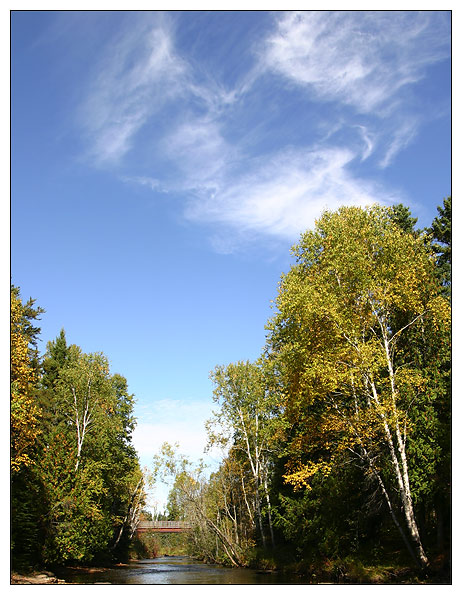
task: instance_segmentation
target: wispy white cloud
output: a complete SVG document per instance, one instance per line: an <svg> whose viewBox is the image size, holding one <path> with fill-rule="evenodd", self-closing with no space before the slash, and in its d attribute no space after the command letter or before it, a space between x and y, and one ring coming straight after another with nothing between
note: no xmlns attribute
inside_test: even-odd
<svg viewBox="0 0 462 595"><path fill-rule="evenodd" d="M148 466L152 460L153 456L159 452L161 446L165 442L172 444L178 443L180 448L180 452L188 453L188 456L196 460L204 456L204 450L207 438L204 429L199 426L194 420L184 418L184 412L177 410L177 418L169 424L161 419L156 423L149 423L143 422L138 425L134 433L133 440L136 449L141 458Z"/></svg>
<svg viewBox="0 0 462 595"><path fill-rule="evenodd" d="M208 117L196 118L189 116L167 135L162 142L165 152L183 173L183 182L186 187L199 189L204 188L213 188L219 183L223 173L237 157L238 149L230 145L223 136L219 124L215 119Z"/></svg>
<svg viewBox="0 0 462 595"><path fill-rule="evenodd" d="M203 155L210 169L212 155L216 163L218 156L222 155L224 146L217 129L216 118L235 101L236 91L227 89L212 78L201 73L200 81L196 80L196 74L186 58L182 57L175 46L174 26L167 15L154 16L150 12L121 33L97 60L94 72L86 94L86 98L80 110L80 120L88 148L87 155L98 165L117 164L136 143L134 136L155 117L170 120L169 131L165 137L164 128L154 125L150 138L167 150L171 157L180 164L184 154L195 151L199 158ZM144 185L149 176L138 176L139 182ZM194 112L194 107L205 114L199 118ZM176 108L171 108L175 101L179 102ZM163 112L164 108L169 112L167 117ZM192 155L185 165L190 164Z"/></svg>
<svg viewBox="0 0 462 595"><path fill-rule="evenodd" d="M252 162L249 172L233 182L230 178L226 184L206 200L195 201L189 207L187 214L192 219L215 221L235 226L239 229L293 239L314 222L315 217L326 208L335 209L342 205L364 205L379 201L384 203L394 201L398 196L379 189L372 182L355 178L348 170L348 165L356 156L353 152L340 148L319 149L292 149Z"/></svg>
<svg viewBox="0 0 462 595"><path fill-rule="evenodd" d="M117 162L128 152L134 141L134 136L150 118L170 100L179 95L182 91L187 69L185 63L175 54L171 33L164 20L161 24L156 23L147 15L145 20L132 25L129 31L124 31L97 61L96 72L80 114L84 134L88 143L88 156L99 164Z"/></svg>
<svg viewBox="0 0 462 595"><path fill-rule="evenodd" d="M147 176L121 176L122 181L132 184L140 185L149 187L151 190L162 191L162 187L161 183L159 179Z"/></svg>
<svg viewBox="0 0 462 595"><path fill-rule="evenodd" d="M385 148L385 154L378 164L383 169L387 168L397 155L400 152L410 145L413 140L417 136L419 125L418 119L414 117L408 117L394 130L390 136L390 139Z"/></svg>
<svg viewBox="0 0 462 595"><path fill-rule="evenodd" d="M200 459L206 465L205 472L206 476L217 469L222 459L222 453L215 449L204 454L204 449L207 442L205 430L200 428L195 418L184 418L184 412L180 409L175 420L169 423L160 420L156 423L140 423L135 430L133 437L133 443L138 454L141 467L150 473L153 469L153 456L159 453L163 443L167 442L172 445L178 444L178 452L186 456L193 465L198 464ZM168 499L168 495L173 483L172 477L167 476L157 478L153 487L147 490L148 507L153 505L159 510L165 509Z"/></svg>
<svg viewBox="0 0 462 595"><path fill-rule="evenodd" d="M268 37L261 51L262 64L269 70L281 75L296 84L307 88L318 98L348 104L365 113L386 108L386 104L404 86L417 81L423 76L425 67L447 56L449 52L448 24L426 13L398 11L394 12L352 12L306 11L285 13L279 17L276 31Z"/></svg>
<svg viewBox="0 0 462 595"><path fill-rule="evenodd" d="M373 136L369 130L365 126L361 125L357 125L358 130L359 129L360 133L364 146L361 152L361 161L363 161L370 157L374 150L374 146L375 144Z"/></svg>
<svg viewBox="0 0 462 595"><path fill-rule="evenodd" d="M410 85L422 79L428 66L448 55L448 22L437 13L393 12L303 12L275 13L274 29L256 43L258 60L238 77L232 89L179 53L174 28L169 18L150 15L123 31L100 59L81 116L89 147L88 155L99 165L119 163L135 146L145 168L145 175L125 175L121 179L163 192L181 192L188 197L184 215L191 221L220 224L243 233L295 239L324 208L335 209L341 205L402 200L394 191L375 184L360 166L366 161L383 170L417 137L421 119L410 110L408 101ZM317 105L318 119L304 140L272 136L266 124L265 106L259 93L269 76L275 83L275 94L283 87L305 97L307 106ZM214 235L214 248L224 253L234 250L231 236ZM251 129L246 128L246 101L254 101ZM284 107L274 102L272 117L283 116ZM261 134L272 140L266 144L258 142ZM261 112L254 108L261 102Z"/></svg>
<svg viewBox="0 0 462 595"><path fill-rule="evenodd" d="M187 401L180 399L164 398L143 406L136 413L143 421L139 422L133 434L133 443L138 453L141 466L152 471L153 457L158 454L163 443L167 442L172 445L178 444L179 453L185 454L192 463L197 463L201 458L208 467L208 472L215 471L221 459L221 454L218 450L214 449L204 453L208 438L205 428L205 422L211 415L212 403L206 400ZM170 483L159 480L150 494L149 499L152 506L155 502L160 510L164 508L167 501Z"/></svg>

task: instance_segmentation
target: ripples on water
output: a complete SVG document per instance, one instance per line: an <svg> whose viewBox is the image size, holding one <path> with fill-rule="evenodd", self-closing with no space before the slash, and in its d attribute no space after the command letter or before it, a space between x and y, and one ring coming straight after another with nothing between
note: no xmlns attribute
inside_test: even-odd
<svg viewBox="0 0 462 595"><path fill-rule="evenodd" d="M287 580L283 580L275 573L264 573L249 569L233 568L227 568L216 565L207 565L186 557L173 556L151 559L139 560L128 565L97 572L88 573L80 571L73 571L69 570L62 576L68 583L89 584L101 583L122 584L257 584L287 584Z"/></svg>

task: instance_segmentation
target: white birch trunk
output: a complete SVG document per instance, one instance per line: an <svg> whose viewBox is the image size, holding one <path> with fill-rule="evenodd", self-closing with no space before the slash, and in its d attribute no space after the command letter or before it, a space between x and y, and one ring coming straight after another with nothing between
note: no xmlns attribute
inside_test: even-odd
<svg viewBox="0 0 462 595"><path fill-rule="evenodd" d="M269 492L268 485L266 464L265 469L264 478L263 482L268 511L268 521L270 532L272 546L274 549L275 545L274 532L273 528L271 508L271 504L269 496Z"/></svg>
<svg viewBox="0 0 462 595"><path fill-rule="evenodd" d="M252 452L246 426L244 420L242 411L240 408L238 411L241 424L241 430L244 435L247 455L255 483L255 506L257 514L257 520L263 546L266 547L266 538L264 534L261 510L260 494L259 491L261 477L260 476L260 466L261 468L260 454L258 446L258 415L255 416L256 422L255 454L255 459L252 455Z"/></svg>
<svg viewBox="0 0 462 595"><path fill-rule="evenodd" d="M73 393L74 405L75 422L77 437L77 458L74 472L77 472L80 463L82 447L87 433L92 423L92 414L97 402L95 402L90 408L91 398L91 381L88 382L88 393L84 402L82 414L79 414L79 406L75 387L71 387L72 393Z"/></svg>
<svg viewBox="0 0 462 595"><path fill-rule="evenodd" d="M374 381L372 373L364 373L365 388L370 387L372 393L367 397L369 406L374 406L381 420L390 456L395 477L398 485L400 497L408 530L416 549L418 560L422 566L428 565L428 559L423 548L414 514L410 487L405 444L406 440L401 431L399 424L399 419L396 402L396 392L395 379L389 339L386 324L382 317L376 316L381 330L383 343L383 348L386 360L391 392L392 414L391 422L394 427L393 431L397 446L396 450L391 427L389 421L384 413ZM391 502L380 477L379 484L386 499L394 520L398 527L395 514L391 507ZM343 337L359 352L358 345L344 332ZM352 376L351 381L353 388L353 395L355 402L355 411L357 416L357 401ZM396 333L395 337L419 318L415 317L414 321ZM372 469L378 479L377 470ZM402 528L400 531L404 538ZM405 539L406 546L408 541Z"/></svg>
<svg viewBox="0 0 462 595"><path fill-rule="evenodd" d="M405 441L401 432L396 404L396 390L393 365L390 350L390 346L383 323L381 325L384 343L384 348L386 357L389 376L395 425L395 432L399 456L401 463L401 468L402 480L400 484L400 491L406 520L412 539L415 544L421 564L424 566L428 565L428 559L423 548L414 514L409 479Z"/></svg>

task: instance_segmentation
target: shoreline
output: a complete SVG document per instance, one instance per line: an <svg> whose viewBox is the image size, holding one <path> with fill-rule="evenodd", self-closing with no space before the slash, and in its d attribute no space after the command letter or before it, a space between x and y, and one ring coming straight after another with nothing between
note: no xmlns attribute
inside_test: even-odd
<svg viewBox="0 0 462 595"><path fill-rule="evenodd" d="M25 584L67 584L65 580L57 578L52 572L48 571L37 571L25 575L15 572L11 572L10 577L10 585Z"/></svg>
<svg viewBox="0 0 462 595"><path fill-rule="evenodd" d="M11 570L10 577L10 585L23 584L72 584L63 579L60 579L52 572L48 570L38 570L36 571L32 571L25 574ZM110 570L111 568L128 567L129 563L119 563L105 567L79 566L67 566L66 569L88 574L92 574L101 573Z"/></svg>

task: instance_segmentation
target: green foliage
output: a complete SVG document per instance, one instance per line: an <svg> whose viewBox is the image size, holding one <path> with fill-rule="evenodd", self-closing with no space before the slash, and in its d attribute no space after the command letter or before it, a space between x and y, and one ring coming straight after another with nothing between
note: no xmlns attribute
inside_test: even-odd
<svg viewBox="0 0 462 595"><path fill-rule="evenodd" d="M431 227L427 230L430 236L436 257L438 277L443 288L443 293L448 296L450 295L452 255L452 197L446 197L443 202L443 206L438 206L438 210L439 216L434 219Z"/></svg>
<svg viewBox="0 0 462 595"><path fill-rule="evenodd" d="M40 415L35 396L38 380L38 368L36 353L32 348L36 343L39 329L33 326L32 321L36 320L43 311L41 308L33 308L34 300L30 299L26 304L22 304L19 289L11 285L10 336L10 354L11 430L11 467L13 474L33 465L33 449L40 432L38 422Z"/></svg>
<svg viewBox="0 0 462 595"><path fill-rule="evenodd" d="M451 198L446 198L429 230L419 231L409 209L402 204L390 207L346 208L324 213L293 249L295 263L282 278L261 360L217 366L212 373L216 409L207 425L210 446L223 448L226 453L218 469L208 477L203 462L194 465L167 443L155 458L151 480L174 479L167 506L168 519L188 519L192 531L179 535L143 535L130 541L144 502L144 480L133 445L133 401L125 377L111 373L104 353L86 354L76 345L68 345L64 331L48 345L42 365L35 350L39 330L33 323L41 312L32 299L22 305L17 288L12 288L12 431L15 466L12 478L12 548L14 565L93 563L127 558L128 552L139 557L186 553L209 562L239 565L253 564L270 569L285 567L318 581L394 582L393 566L405 562L408 550L425 565L427 554L445 553L450 546L451 470Z"/></svg>
<svg viewBox="0 0 462 595"><path fill-rule="evenodd" d="M112 526L110 517L104 514L101 504L106 490L98 471L98 466L94 463L88 462L72 480L72 469L68 470L69 474L67 485L57 485L55 491L48 493L53 507L49 519L50 523L44 550L44 559L46 563L66 564L71 560L85 563L89 563L105 550L112 536Z"/></svg>
<svg viewBox="0 0 462 595"><path fill-rule="evenodd" d="M207 426L211 445L227 448L221 467L195 492L205 514L214 519L234 547L247 541L248 546L234 561L274 567L293 564L294 570L341 581L352 575L360 582L380 582L390 575L388 569L377 570L377 564L392 553L395 562L409 551L424 566L428 561L420 539L419 528L430 553L444 546L444 531L448 529L450 485L450 306L445 294L444 268L450 227L450 203L445 202L431 234L415 230L416 220L405 206L361 208L344 208L323 214L312 231L305 232L293 250L296 262L280 282L275 315L268 323L268 341L262 358L256 365L245 362L216 367L211 376L215 386L214 399L218 407ZM210 524L197 522L192 533L193 551L209 561L231 560ZM263 537L274 529L275 552L271 555L259 535L259 522ZM177 500L172 493L172 511Z"/></svg>
<svg viewBox="0 0 462 595"><path fill-rule="evenodd" d="M312 489L316 476L327 478L348 455L376 478L397 527L400 506L405 511L405 522L423 564L427 560L420 543L411 497L430 488L429 478L436 469L436 460L441 458L441 451L435 443L438 438L436 425L432 425L432 399L428 373L438 352L428 348L428 343L447 333L449 317L448 304L440 296L435 280L433 259L422 237L412 231L414 222L405 208L391 210L375 207L370 209L342 208L336 213L323 213L314 230L305 233L294 250L296 263L282 281L277 302L279 310L270 325L268 357L278 365L285 402L285 416L295 430L287 437L289 442L286 481L298 489ZM417 452L428 455L426 463L416 457ZM419 415L427 419L424 427ZM396 488L399 502L393 495Z"/></svg>
<svg viewBox="0 0 462 595"><path fill-rule="evenodd" d="M414 233L414 229L417 222L417 218L412 218L410 209L402 204L394 205L390 208L390 217L393 222L403 231L407 233Z"/></svg>
<svg viewBox="0 0 462 595"><path fill-rule="evenodd" d="M136 559L151 558L162 556L183 556L188 555L188 535L185 533L154 533L146 532L138 535L133 541L131 545L131 556Z"/></svg>
<svg viewBox="0 0 462 595"><path fill-rule="evenodd" d="M135 536L130 545L130 557L133 559L145 559L158 557L160 553L160 541L158 535L153 533L142 533L142 534Z"/></svg>
<svg viewBox="0 0 462 595"><path fill-rule="evenodd" d="M75 344L67 348L62 331L56 342L48 344L49 350L45 359L45 402L49 404L47 419L52 421L44 438L44 448L40 466L43 483L46 488L50 510L47 516L47 537L43 558L49 563L66 563L73 560L87 562L111 555L111 550L116 546L127 545L125 538L121 540L122 534L130 531L129 517L137 484L141 476L135 451L131 443L134 421L132 417L133 397L128 393L126 380L120 375L110 375L108 363L103 354L84 354Z"/></svg>
<svg viewBox="0 0 462 595"><path fill-rule="evenodd" d="M20 332L11 333L16 347L13 358L13 404L17 396L15 385L29 401L28 415L34 414L34 423L28 423L29 434L23 432L20 464L12 482L12 565L17 568L43 564L94 563L126 558L130 541L144 500L143 480L136 453L131 441L135 422L133 415L133 395L129 394L126 380L118 374L110 375L107 358L102 354L86 354L76 345L67 345L64 329L48 346L41 370L28 363L34 355L26 346L37 339L38 329L26 320L43 310L33 310L33 300L29 301L26 308L21 308L18 291L12 288L12 323ZM12 406L12 428L21 427L18 407ZM20 460L16 454L13 463Z"/></svg>
<svg viewBox="0 0 462 595"><path fill-rule="evenodd" d="M67 343L64 329L61 329L60 334L55 341L50 341L47 345L47 356L43 363L42 385L44 389L50 389L55 388L59 379L60 372L66 365L70 356L70 351L67 345Z"/></svg>
<svg viewBox="0 0 462 595"><path fill-rule="evenodd" d="M172 487L169 492L168 497L166 511L168 520L183 520L186 512L183 504L182 497L181 484L183 477L180 473L175 479Z"/></svg>
<svg viewBox="0 0 462 595"><path fill-rule="evenodd" d="M36 346L40 329L33 324L44 310L34 307L34 300L30 299L26 304L22 303L19 288L11 286L10 336L11 376L10 412L11 428L11 516L12 520L11 535L11 552L18 568L27 568L36 564L40 558L41 527L37 521L39 514L39 505L42 494L40 483L36 480L36 454L37 442L40 437L41 412L36 399L36 392L39 379Z"/></svg>
<svg viewBox="0 0 462 595"><path fill-rule="evenodd" d="M246 549L254 544L245 538L245 531L238 534L239 528L235 525L238 515L233 487L229 485L228 478L227 461L207 480L204 472L205 468L202 462L195 466L183 455L178 452L178 445L163 443L159 453L154 458L154 472L155 477L172 478L174 482L169 499L172 511L181 519L186 519L191 526L188 536L188 551L197 558L207 561L237 566L246 564Z"/></svg>
<svg viewBox="0 0 462 595"><path fill-rule="evenodd" d="M44 540L44 529L40 521L41 515L46 498L41 482L37 480L34 466L23 469L14 475L11 484L11 546L12 558L15 569L26 571L42 563L42 548Z"/></svg>
<svg viewBox="0 0 462 595"><path fill-rule="evenodd" d="M267 537L265 527L267 525L273 546L274 539L268 486L275 426L274 421L277 410L277 399L266 383L265 370L261 363L252 363L248 361L224 366L217 366L210 376L214 383L214 401L220 408L213 412L213 417L206 423L210 446L219 445L228 449L229 454L222 467L222 471L232 468L232 475L237 476L240 481L233 489L233 499L244 500L249 518L248 523L252 527L258 527L258 533L253 536L265 545ZM226 486L233 484L227 481Z"/></svg>

